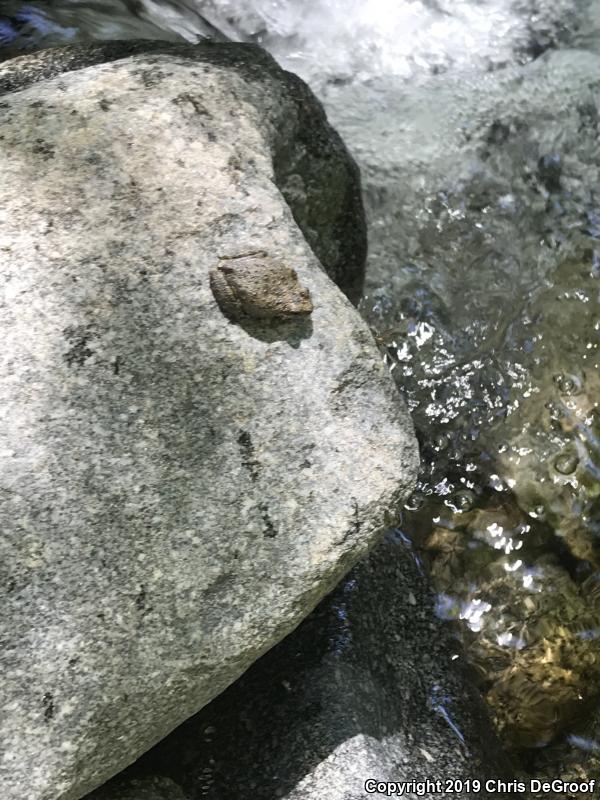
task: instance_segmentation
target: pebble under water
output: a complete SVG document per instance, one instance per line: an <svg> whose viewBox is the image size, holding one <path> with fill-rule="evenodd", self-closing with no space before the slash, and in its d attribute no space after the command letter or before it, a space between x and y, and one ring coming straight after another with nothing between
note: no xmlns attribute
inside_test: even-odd
<svg viewBox="0 0 600 800"><path fill-rule="evenodd" d="M361 166L370 240L368 279L361 309L412 412L421 445L422 465L418 486L403 512L401 531L429 567L438 595L438 611L454 628L504 743L522 775L581 780L600 777L600 313L600 2L596 0L406 0L400 2L259 0L111 1L101 6L81 0L8 4L0 19L0 41L5 53L80 38L158 38L195 40L218 32L228 38L259 42L312 85Z"/></svg>

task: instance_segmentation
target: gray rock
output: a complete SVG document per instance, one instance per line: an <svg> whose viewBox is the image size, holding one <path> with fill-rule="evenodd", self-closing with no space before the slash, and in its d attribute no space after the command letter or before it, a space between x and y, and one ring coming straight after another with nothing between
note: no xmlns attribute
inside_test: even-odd
<svg viewBox="0 0 600 800"><path fill-rule="evenodd" d="M230 688L143 757L128 773L137 777L157 770L172 777L193 800L243 800L250 796L259 800L354 800L385 795L365 792L365 781L442 781L463 781L450 793L426 791L424 797L506 797L505 792L484 792L485 780L510 780L511 771L494 736L482 702L461 662L460 648L434 613L434 599L419 563L404 536L397 531L388 536L290 636L263 657ZM481 781L480 792L468 790L466 780ZM411 800L422 795L417 786L403 795ZM121 800L107 785L105 800Z"/></svg>
<svg viewBox="0 0 600 800"><path fill-rule="evenodd" d="M0 298L0 423L1 707L0 796L5 800L73 800L104 782L213 698L302 619L376 539L414 482L417 453L412 427L365 324L321 268L315 252L334 277L340 275L349 241L362 241L356 169L308 89L255 48L215 45L161 48L167 50L85 68L85 47L23 58L0 67L4 94L0 99ZM312 313L299 319L227 320L212 294L208 275L220 259L260 251L288 266L311 295ZM90 61L118 57L119 45L90 47ZM350 264L348 291L357 285L359 257Z"/></svg>

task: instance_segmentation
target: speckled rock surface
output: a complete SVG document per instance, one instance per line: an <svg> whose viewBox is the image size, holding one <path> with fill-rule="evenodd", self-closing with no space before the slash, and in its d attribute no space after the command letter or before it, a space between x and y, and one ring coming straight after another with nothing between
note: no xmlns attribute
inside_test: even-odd
<svg viewBox="0 0 600 800"><path fill-rule="evenodd" d="M365 781L404 781L463 781L454 792L407 790L403 798L460 798L505 797L504 793L468 792L466 780L510 779L511 772L491 728L480 697L462 667L459 648L434 610L435 598L406 539L397 532L386 537L338 586L292 634L253 665L236 683L129 768L129 780L157 771L170 776L192 800L275 800L366 800L383 794L365 792ZM107 786L105 800L120 800L117 784Z"/></svg>
<svg viewBox="0 0 600 800"><path fill-rule="evenodd" d="M310 234L312 207L358 192L347 157L309 92L255 48L214 45L177 48L84 68L82 52L63 55L72 70L60 75L61 54L52 53L44 69L42 56L2 66L5 93L0 99L0 342L0 531L1 736L0 795L3 800L74 800L105 781L217 695L263 653L295 627L377 537L412 485L418 458L411 425L364 322L321 267L289 210L290 184L297 187L295 216ZM209 272L219 259L259 251L287 264L310 294L313 312L296 320L228 321L210 291ZM346 215L344 224L312 228L314 250L332 258L362 220ZM325 144L311 156L302 142L320 138Z"/></svg>

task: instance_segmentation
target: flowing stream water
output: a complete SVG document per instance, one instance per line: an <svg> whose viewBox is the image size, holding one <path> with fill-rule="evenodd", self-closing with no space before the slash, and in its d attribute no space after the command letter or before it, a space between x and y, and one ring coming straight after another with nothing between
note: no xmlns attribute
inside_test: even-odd
<svg viewBox="0 0 600 800"><path fill-rule="evenodd" d="M600 776L600 377L598 368L600 335L600 0L235 0L50 0L43 2L4 4L0 24L0 54L82 38L158 38L193 41L213 36L260 43L312 86L361 167L370 241L367 287L361 306L415 420L423 457L419 485L403 513L402 532L427 562L439 595L439 613L450 620L475 671L499 732L522 774L580 779Z"/></svg>

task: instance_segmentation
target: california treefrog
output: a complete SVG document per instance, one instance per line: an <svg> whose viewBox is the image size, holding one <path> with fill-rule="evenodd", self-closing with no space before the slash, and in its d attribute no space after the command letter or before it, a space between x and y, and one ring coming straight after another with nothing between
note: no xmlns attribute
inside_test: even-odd
<svg viewBox="0 0 600 800"><path fill-rule="evenodd" d="M234 322L242 319L266 320L282 320L309 315L314 310L309 291L300 284L296 272L282 261L271 257L264 250L235 256L221 257L218 264L210 271L210 286L217 303L225 315Z"/></svg>

